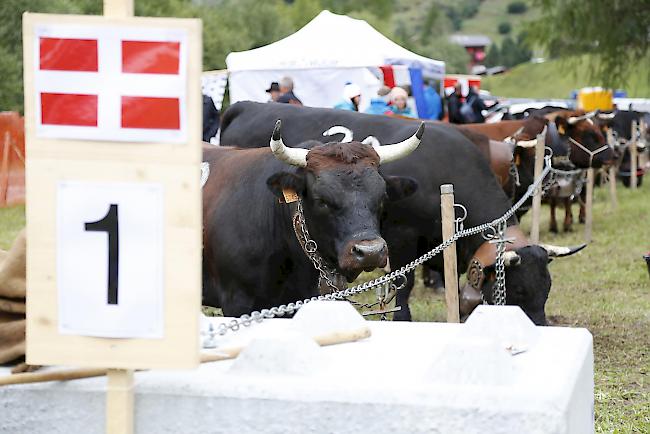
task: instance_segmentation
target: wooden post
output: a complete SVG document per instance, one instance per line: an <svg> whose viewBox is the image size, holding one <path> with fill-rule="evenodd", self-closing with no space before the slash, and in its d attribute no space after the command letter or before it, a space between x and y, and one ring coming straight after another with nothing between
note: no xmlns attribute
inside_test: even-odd
<svg viewBox="0 0 650 434"><path fill-rule="evenodd" d="M611 206L613 210L617 209L618 205L617 197L616 174L616 167L612 165L609 169L609 186Z"/></svg>
<svg viewBox="0 0 650 434"><path fill-rule="evenodd" d="M592 211L593 201L594 174L594 169L590 167L587 171L586 199L585 210L585 241L589 244L592 240L592 227L593 215Z"/></svg>
<svg viewBox="0 0 650 434"><path fill-rule="evenodd" d="M610 201L611 208L614 210L617 208L618 204L617 198L616 183L616 166L612 165L609 169L608 174L609 183ZM611 127L607 129L607 141L610 147L614 149L615 145L615 141Z"/></svg>
<svg viewBox="0 0 650 434"><path fill-rule="evenodd" d="M8 192L9 174L9 151L11 143L11 139L9 131L6 131L5 134L3 146L3 152L2 159L0 163L0 206L4 205L6 202Z"/></svg>
<svg viewBox="0 0 650 434"><path fill-rule="evenodd" d="M638 126L637 121L632 121L632 128L631 141L629 146L630 156L630 188L634 191L637 187L637 148Z"/></svg>
<svg viewBox="0 0 650 434"><path fill-rule="evenodd" d="M134 15L134 0L103 0L103 8L104 16L109 17L117 18L126 17L130 17Z"/></svg>
<svg viewBox="0 0 650 434"><path fill-rule="evenodd" d="M542 189L539 188L534 192L532 204L532 218L530 238L532 244L536 244L539 243L540 220L541 208L541 201ZM541 175L543 168L545 149L545 130L541 134L537 136L537 141L535 149L534 181L537 180Z"/></svg>
<svg viewBox="0 0 650 434"><path fill-rule="evenodd" d="M129 369L108 369L107 374L106 421L105 425L107 434L132 434L134 431L134 408L133 377L134 371ZM117 18L132 17L134 14L134 4L133 0L104 0L104 16L108 17Z"/></svg>
<svg viewBox="0 0 650 434"><path fill-rule="evenodd" d="M134 431L134 417L133 370L115 369L108 369L107 374L108 379L107 386L106 413L106 432L110 434L132 434Z"/></svg>
<svg viewBox="0 0 650 434"><path fill-rule="evenodd" d="M644 169L647 167L648 159L648 150L650 138L646 133L648 129L648 126L644 119L642 118L639 123L639 129L640 137L643 137L645 146L644 150L639 156L639 166Z"/></svg>
<svg viewBox="0 0 650 434"><path fill-rule="evenodd" d="M445 295L447 310L447 322L460 323L459 310L458 275L457 270L456 243L455 242L443 251L444 263ZM444 240L451 238L455 232L454 192L453 194L453 184L445 184L440 186L441 198L442 234Z"/></svg>

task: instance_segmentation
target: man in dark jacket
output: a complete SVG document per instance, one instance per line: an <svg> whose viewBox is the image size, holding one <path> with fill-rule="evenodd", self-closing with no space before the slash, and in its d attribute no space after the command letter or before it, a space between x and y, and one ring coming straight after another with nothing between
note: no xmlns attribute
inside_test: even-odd
<svg viewBox="0 0 650 434"><path fill-rule="evenodd" d="M297 105L303 105L301 101L293 92L294 83L291 77L285 76L279 81L280 90L282 93L279 97L277 101L279 103L287 103Z"/></svg>
<svg viewBox="0 0 650 434"><path fill-rule="evenodd" d="M461 114L460 109L462 104L462 100L461 87L460 83L456 83L454 87L454 92L449 96L447 101L448 109L449 123L462 124L466 122Z"/></svg>
<svg viewBox="0 0 650 434"><path fill-rule="evenodd" d="M474 115L472 121L467 123L485 123L485 118L482 112L487 109L483 101L479 95L475 86L471 86L466 101L471 107Z"/></svg>

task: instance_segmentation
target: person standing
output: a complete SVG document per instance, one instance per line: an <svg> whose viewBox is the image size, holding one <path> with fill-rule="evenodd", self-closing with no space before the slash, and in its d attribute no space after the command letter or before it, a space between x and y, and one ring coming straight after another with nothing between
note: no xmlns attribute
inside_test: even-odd
<svg viewBox="0 0 650 434"><path fill-rule="evenodd" d="M272 82L270 86L265 92L270 94L270 98L268 102L277 102L281 94L280 88L278 82Z"/></svg>
<svg viewBox="0 0 650 434"><path fill-rule="evenodd" d="M363 113L371 114L384 115L392 112L388 104L390 91L390 88L384 85L377 90L377 95L370 100L370 104Z"/></svg>
<svg viewBox="0 0 650 434"><path fill-rule="evenodd" d="M361 90L359 86L353 83L347 82L343 90L343 99L333 107L336 109L351 111L359 111L359 106L361 99Z"/></svg>
<svg viewBox="0 0 650 434"><path fill-rule="evenodd" d="M421 118L434 120L438 120L442 119L443 115L442 101L440 96L430 83L424 85L423 93L427 108L427 112Z"/></svg>
<svg viewBox="0 0 650 434"><path fill-rule="evenodd" d="M282 103L287 103L297 105L303 105L300 99L295 95L293 91L294 87L294 83L291 77L285 76L280 80L279 85L281 94L278 98L277 102Z"/></svg>
<svg viewBox="0 0 650 434"><path fill-rule="evenodd" d="M454 86L454 90L449 96L447 101L449 121L450 123L461 124L465 123L464 119L460 111L462 103L462 97L461 84L457 82Z"/></svg>
<svg viewBox="0 0 650 434"><path fill-rule="evenodd" d="M475 86L471 86L469 90L467 98L467 103L471 107L473 114L473 118L470 123L485 123L485 118L482 112L487 109Z"/></svg>

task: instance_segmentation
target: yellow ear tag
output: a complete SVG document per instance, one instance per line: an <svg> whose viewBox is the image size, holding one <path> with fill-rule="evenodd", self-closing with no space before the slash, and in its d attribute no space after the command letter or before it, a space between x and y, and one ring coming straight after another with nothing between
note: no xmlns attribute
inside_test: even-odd
<svg viewBox="0 0 650 434"><path fill-rule="evenodd" d="M516 154L515 159L515 165L518 166L520 165L520 154Z"/></svg>
<svg viewBox="0 0 650 434"><path fill-rule="evenodd" d="M558 129L557 127L559 133L561 134L565 134L565 131L564 126L560 125L559 127L558 125Z"/></svg>
<svg viewBox="0 0 650 434"><path fill-rule="evenodd" d="M296 192L296 191L290 188L284 188L282 191L284 199L284 203L290 203L298 201L299 197Z"/></svg>

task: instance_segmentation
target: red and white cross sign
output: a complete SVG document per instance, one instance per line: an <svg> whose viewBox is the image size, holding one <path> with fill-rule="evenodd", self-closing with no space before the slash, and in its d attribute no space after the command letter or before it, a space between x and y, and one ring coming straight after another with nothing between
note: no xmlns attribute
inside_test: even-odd
<svg viewBox="0 0 650 434"><path fill-rule="evenodd" d="M35 53L34 72L36 131L38 137L46 138L138 142L160 142L183 143L187 138L187 35L184 29L135 28L122 26L108 27L96 27L76 25L36 25L35 30L34 47Z"/></svg>

